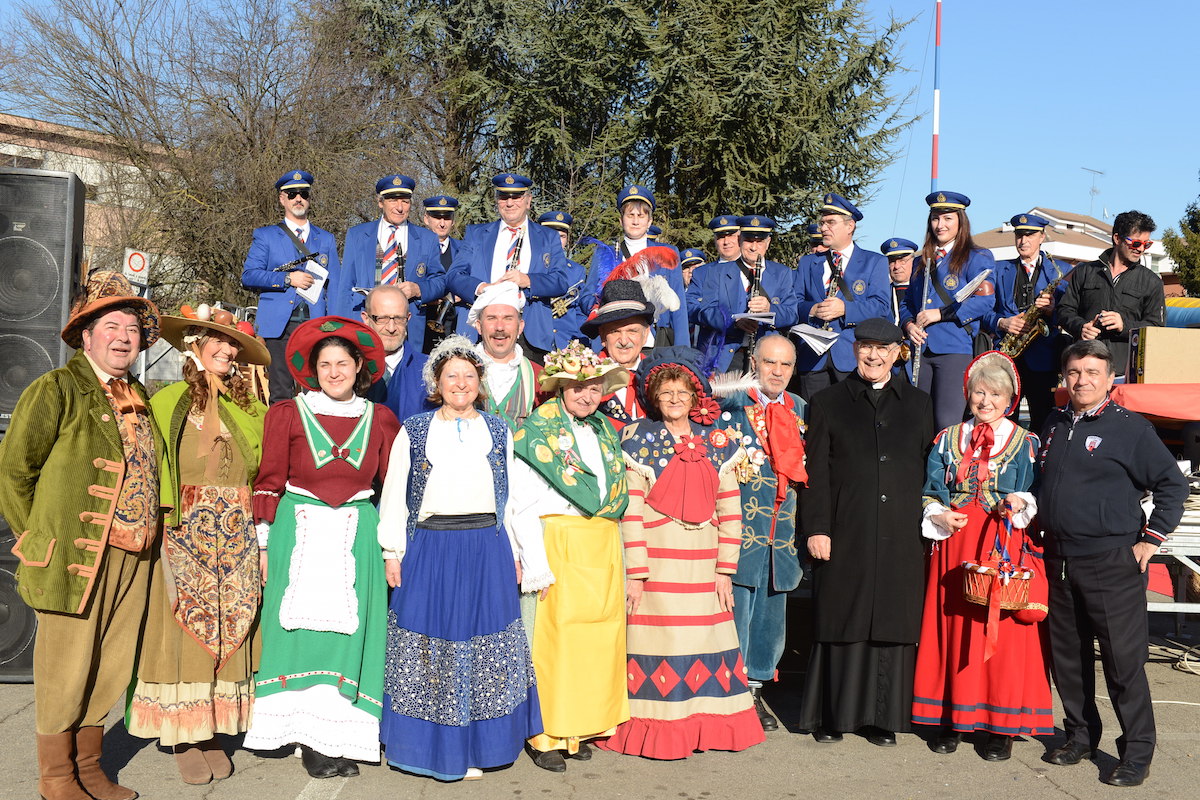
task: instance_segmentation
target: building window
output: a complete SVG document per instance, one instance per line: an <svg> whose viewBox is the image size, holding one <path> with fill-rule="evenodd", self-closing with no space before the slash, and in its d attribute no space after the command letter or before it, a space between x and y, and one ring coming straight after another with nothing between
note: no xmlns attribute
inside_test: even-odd
<svg viewBox="0 0 1200 800"><path fill-rule="evenodd" d="M0 162L5 167L11 168L34 169L40 169L43 165L43 159L9 154L4 154L0 156Z"/></svg>

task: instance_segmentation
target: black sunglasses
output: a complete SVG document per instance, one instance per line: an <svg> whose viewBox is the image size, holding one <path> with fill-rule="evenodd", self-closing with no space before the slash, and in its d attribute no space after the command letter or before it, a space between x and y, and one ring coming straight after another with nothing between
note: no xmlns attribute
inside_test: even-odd
<svg viewBox="0 0 1200 800"><path fill-rule="evenodd" d="M300 189L296 190L285 190L284 193L289 200L292 200L298 197L308 200L310 196L310 191L307 189Z"/></svg>

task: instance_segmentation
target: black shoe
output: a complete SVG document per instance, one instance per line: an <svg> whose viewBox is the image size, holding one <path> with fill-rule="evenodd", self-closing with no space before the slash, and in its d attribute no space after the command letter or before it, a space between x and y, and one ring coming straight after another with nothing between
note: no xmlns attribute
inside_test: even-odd
<svg viewBox="0 0 1200 800"><path fill-rule="evenodd" d="M832 731L823 728L819 728L812 732L815 740L820 743L834 743L842 741L843 737L840 732Z"/></svg>
<svg viewBox="0 0 1200 800"><path fill-rule="evenodd" d="M1079 743L1071 741L1047 753L1043 758L1045 762L1057 765L1074 765L1080 763L1083 759L1092 757L1092 747Z"/></svg>
<svg viewBox="0 0 1200 800"><path fill-rule="evenodd" d="M352 760L344 758L337 758L337 774L342 777L357 777L360 773L357 763Z"/></svg>
<svg viewBox="0 0 1200 800"><path fill-rule="evenodd" d="M753 700L754 708L761 726L764 732L773 731L779 729L778 720L768 711L761 698L761 687L756 687L751 689L751 693Z"/></svg>
<svg viewBox="0 0 1200 800"><path fill-rule="evenodd" d="M307 746L301 745L302 762L308 774L313 778L330 778L338 775L338 759L326 756Z"/></svg>
<svg viewBox="0 0 1200 800"><path fill-rule="evenodd" d="M955 753L963 737L962 733L954 732L940 733L931 748L934 753L943 754L950 754Z"/></svg>
<svg viewBox="0 0 1200 800"><path fill-rule="evenodd" d="M566 757L572 759L582 761L588 761L592 759L592 750L586 742L580 742L578 750L576 753L567 755Z"/></svg>
<svg viewBox="0 0 1200 800"><path fill-rule="evenodd" d="M990 734L982 749L982 759L994 762L1007 760L1011 757L1013 737L999 734Z"/></svg>
<svg viewBox="0 0 1200 800"><path fill-rule="evenodd" d="M566 771L566 764L561 752L557 750L552 750L544 752L536 750L526 743L525 748L535 765L542 769L556 773L562 773Z"/></svg>
<svg viewBox="0 0 1200 800"><path fill-rule="evenodd" d="M1107 777L1103 779L1104 783L1115 786L1131 787L1141 785L1149 775L1149 766L1130 761L1122 760Z"/></svg>
<svg viewBox="0 0 1200 800"><path fill-rule="evenodd" d="M894 732L873 726L869 726L866 737L869 742L877 746L886 747L896 746L897 742Z"/></svg>

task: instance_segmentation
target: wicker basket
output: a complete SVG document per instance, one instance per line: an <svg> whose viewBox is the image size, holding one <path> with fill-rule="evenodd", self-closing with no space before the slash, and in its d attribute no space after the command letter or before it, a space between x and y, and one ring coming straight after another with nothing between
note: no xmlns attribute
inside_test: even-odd
<svg viewBox="0 0 1200 800"><path fill-rule="evenodd" d="M983 606L988 606L994 583L999 596L999 608L1003 610L1023 610L1029 608L1030 580L1033 576L1033 571L1023 567L1015 567L1006 581L1002 580L998 562L988 560L981 564L967 561L962 563L964 574L963 596L966 601Z"/></svg>

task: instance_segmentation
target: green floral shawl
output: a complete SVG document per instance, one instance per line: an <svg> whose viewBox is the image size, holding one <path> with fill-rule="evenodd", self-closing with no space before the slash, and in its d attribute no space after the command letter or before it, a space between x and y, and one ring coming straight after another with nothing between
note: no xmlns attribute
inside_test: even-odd
<svg viewBox="0 0 1200 800"><path fill-rule="evenodd" d="M599 479L581 459L573 433L574 418L563 408L560 397L556 397L535 408L523 425L514 435L514 453L528 464L567 500L590 517L620 518L628 503L625 467L618 437L613 427L604 415L596 412L580 421L596 432L606 471L607 491L604 497L599 496Z"/></svg>

